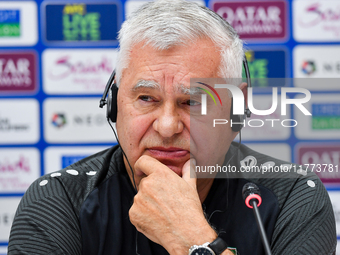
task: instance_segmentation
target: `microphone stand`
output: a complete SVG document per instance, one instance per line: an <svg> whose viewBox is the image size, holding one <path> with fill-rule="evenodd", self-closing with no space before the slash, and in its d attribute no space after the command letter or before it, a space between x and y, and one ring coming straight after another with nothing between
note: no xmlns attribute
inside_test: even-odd
<svg viewBox="0 0 340 255"><path fill-rule="evenodd" d="M260 214L258 208L257 204L257 200L255 199L253 199L249 202L252 204L253 208L254 215L256 220L257 224L260 234L262 241L264 246L265 252L267 255L272 255L268 240L267 239L265 231Z"/></svg>

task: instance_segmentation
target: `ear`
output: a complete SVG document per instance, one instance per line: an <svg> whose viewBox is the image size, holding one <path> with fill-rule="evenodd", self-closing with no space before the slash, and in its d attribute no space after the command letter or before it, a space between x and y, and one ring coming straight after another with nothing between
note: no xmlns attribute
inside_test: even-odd
<svg viewBox="0 0 340 255"><path fill-rule="evenodd" d="M247 96L248 98L248 92L247 94L248 90L247 89L248 87L246 82L241 83L239 86L238 86L241 90L244 96L245 104L246 107L248 107L247 103L248 101Z"/></svg>

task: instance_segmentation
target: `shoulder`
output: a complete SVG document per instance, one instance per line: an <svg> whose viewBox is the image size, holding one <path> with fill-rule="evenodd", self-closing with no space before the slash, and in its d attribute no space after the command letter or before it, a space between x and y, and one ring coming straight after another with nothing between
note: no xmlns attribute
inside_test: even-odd
<svg viewBox="0 0 340 255"><path fill-rule="evenodd" d="M9 243L9 252L30 253L35 253L36 249L34 247L39 243L44 249L43 254L47 254L55 252L62 252L59 254L78 254L81 249L81 234L79 223L79 211L82 204L90 192L98 186L104 181L120 171L122 162L121 152L117 146L98 153L82 160L64 169L41 177L31 184L31 185L24 195L18 207L12 226Z"/></svg>
<svg viewBox="0 0 340 255"><path fill-rule="evenodd" d="M314 251L321 250L325 252L324 254L331 254L335 251L336 243L335 221L332 207L328 193L323 184L316 174L309 169L304 169L297 165L274 158L257 152L241 144L238 159L240 166L256 166L260 169L272 167L272 169L276 166L277 171L273 170L264 175L263 172L256 176L262 178L245 178L269 190L276 196L279 206L279 213L275 225L272 241L273 254L310 254Z"/></svg>
<svg viewBox="0 0 340 255"><path fill-rule="evenodd" d="M48 197L67 197L74 207L75 211L77 211L88 194L105 180L121 170L120 165L122 160L120 147L116 146L85 158L59 171L44 175L33 182L25 194L19 207L18 212L20 212L21 207Z"/></svg>

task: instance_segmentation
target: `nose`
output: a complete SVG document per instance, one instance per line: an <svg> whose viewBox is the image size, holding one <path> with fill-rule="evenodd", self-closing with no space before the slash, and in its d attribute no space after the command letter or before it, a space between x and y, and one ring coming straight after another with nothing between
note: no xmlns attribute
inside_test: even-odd
<svg viewBox="0 0 340 255"><path fill-rule="evenodd" d="M176 134L181 133L183 130L183 123L181 119L181 115L179 113L177 108L175 104L169 103L167 103L163 105L158 117L153 123L153 126L154 130L158 132L162 137L169 138Z"/></svg>

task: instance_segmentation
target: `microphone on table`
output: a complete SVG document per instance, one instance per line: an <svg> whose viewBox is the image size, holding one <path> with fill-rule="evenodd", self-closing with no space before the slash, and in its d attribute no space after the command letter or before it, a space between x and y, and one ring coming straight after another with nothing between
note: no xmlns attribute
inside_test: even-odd
<svg viewBox="0 0 340 255"><path fill-rule="evenodd" d="M272 255L271 251L267 237L265 231L261 217L258 208L261 205L262 201L260 190L256 184L249 182L244 185L242 190L242 194L243 198L245 201L246 206L253 209L254 214L260 234L265 251L267 255Z"/></svg>

